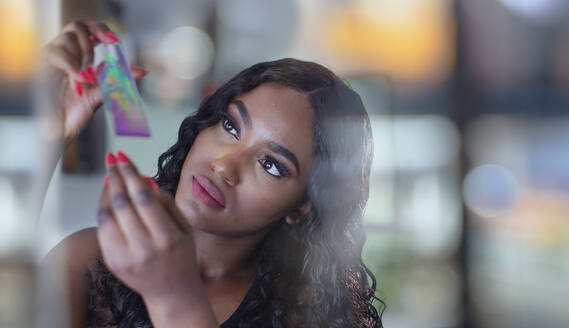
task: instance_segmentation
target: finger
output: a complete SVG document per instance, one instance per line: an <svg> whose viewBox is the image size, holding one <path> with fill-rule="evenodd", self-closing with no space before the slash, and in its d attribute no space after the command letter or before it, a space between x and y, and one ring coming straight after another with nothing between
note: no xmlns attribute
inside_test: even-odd
<svg viewBox="0 0 569 328"><path fill-rule="evenodd" d="M106 263L111 265L118 260L114 257L121 256L117 254L122 254L122 250L126 249L126 241L120 229L117 224L116 220L113 216L112 211L110 207L109 190L108 186L105 186L99 202L99 208L97 214L98 227L97 232L97 237L99 245Z"/></svg>
<svg viewBox="0 0 569 328"><path fill-rule="evenodd" d="M146 69L133 65L130 66L130 67L132 75L135 80L139 80L147 75L150 71Z"/></svg>
<svg viewBox="0 0 569 328"><path fill-rule="evenodd" d="M92 45L95 46L99 44L100 43L102 42L98 39L98 38L91 34L89 38L90 40Z"/></svg>
<svg viewBox="0 0 569 328"><path fill-rule="evenodd" d="M117 166L117 161L115 156L111 153L107 153L106 162L109 174L109 181L108 185L109 189L110 206L117 223L129 244L137 248L146 244L149 238L149 233L135 209L130 198L122 177Z"/></svg>
<svg viewBox="0 0 569 328"><path fill-rule="evenodd" d="M103 189L99 201L99 205L97 215L97 219L99 226L105 224L111 220L115 220L111 207L110 200L108 183L109 181L109 176L107 175L103 182Z"/></svg>
<svg viewBox="0 0 569 328"><path fill-rule="evenodd" d="M131 65L130 68L131 68L131 72L132 74L137 87L138 88L140 89L140 80L147 75L150 71L139 67L137 66Z"/></svg>
<svg viewBox="0 0 569 328"><path fill-rule="evenodd" d="M78 95L82 97L83 91L82 83L87 82L87 78L79 72L79 68L77 51L72 44L68 42L66 46L63 40L48 46L47 56L47 60L50 65L63 71L67 75L68 79L69 87L75 90ZM67 36L68 40L73 37Z"/></svg>
<svg viewBox="0 0 569 328"><path fill-rule="evenodd" d="M64 27L63 31L69 33L73 33L76 37L78 45L80 49L81 57L81 68L85 69L93 62L94 54L94 48L92 43L90 39L91 34L88 29L84 22L76 21L69 24Z"/></svg>
<svg viewBox="0 0 569 328"><path fill-rule="evenodd" d="M159 190L160 188L156 181L153 179L149 177L144 177L145 180L150 187L154 190Z"/></svg>
<svg viewBox="0 0 569 328"><path fill-rule="evenodd" d="M99 202L98 214L97 217L99 225L105 223L108 219L112 219L112 212L110 207L109 190L108 186L109 178L108 174L103 181L103 190Z"/></svg>
<svg viewBox="0 0 569 328"><path fill-rule="evenodd" d="M74 67L79 70L81 65L81 51L79 43L77 36L74 32L69 31L67 32L61 33L58 37L54 42L60 46L66 49L73 57Z"/></svg>
<svg viewBox="0 0 569 328"><path fill-rule="evenodd" d="M149 177L143 177L148 185L154 190L159 190L160 188L158 184L157 184L155 180ZM109 177L108 175L104 177L103 184L103 188L107 187L109 181Z"/></svg>
<svg viewBox="0 0 569 328"><path fill-rule="evenodd" d="M102 92L99 86L97 85L87 85L84 89L85 98L88 104L88 106L87 107L91 109L95 112L98 108L100 108L103 102L102 96Z"/></svg>
<svg viewBox="0 0 569 328"><path fill-rule="evenodd" d="M129 193L135 208L153 239L163 245L171 240L180 231L175 224L161 202L157 198L152 186L147 182L145 177L140 175L135 167L124 153L119 152L117 157L119 162L118 167Z"/></svg>
<svg viewBox="0 0 569 328"><path fill-rule="evenodd" d="M95 113L101 106L103 102L102 92L100 87L98 83L91 85L87 85L84 89L84 94L85 94L84 98L88 105L87 107ZM104 61L98 65L97 70L93 70L93 75L96 81L97 76L101 69L103 69Z"/></svg>
<svg viewBox="0 0 569 328"><path fill-rule="evenodd" d="M108 26L102 23L93 21L83 22L91 34L98 40L106 44L111 44L119 41L118 37L114 34Z"/></svg>
<svg viewBox="0 0 569 328"><path fill-rule="evenodd" d="M51 44L47 46L46 57L48 64L65 72L66 75L68 75L71 85L73 85L71 82L78 81L87 83L87 81L79 74L80 70L80 64L78 59L65 47L59 44Z"/></svg>
<svg viewBox="0 0 569 328"><path fill-rule="evenodd" d="M76 75L78 74L81 78L78 80L72 76L69 78L75 82L85 82L89 84L96 84L96 79L94 69L90 66L85 69L83 64L81 62L85 57L81 48L79 38L77 33L72 31L68 31L60 35L57 41L58 44L65 49L67 53L71 55L75 64L74 66ZM82 87L75 85L76 88L79 95L81 95L81 91Z"/></svg>
<svg viewBox="0 0 569 328"><path fill-rule="evenodd" d="M108 268L113 271L118 267L125 258L128 245L118 226L115 219L108 219L103 224L99 224L97 231L97 238L100 249L105 262Z"/></svg>
<svg viewBox="0 0 569 328"><path fill-rule="evenodd" d="M174 222L181 231L187 233L191 231L191 226L188 221L180 211L175 203L174 198L167 192L163 190L159 190L155 193L157 193L157 197L164 207L174 220Z"/></svg>

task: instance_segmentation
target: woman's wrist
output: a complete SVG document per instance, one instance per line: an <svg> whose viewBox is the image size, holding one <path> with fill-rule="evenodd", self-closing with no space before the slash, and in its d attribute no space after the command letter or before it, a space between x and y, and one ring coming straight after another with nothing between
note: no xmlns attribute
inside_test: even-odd
<svg viewBox="0 0 569 328"><path fill-rule="evenodd" d="M154 327L158 328L165 327L173 328L180 327L202 327L206 328L215 327L219 327L209 301L201 284L200 284L185 291L181 290L165 295L150 297L143 297L151 320Z"/></svg>

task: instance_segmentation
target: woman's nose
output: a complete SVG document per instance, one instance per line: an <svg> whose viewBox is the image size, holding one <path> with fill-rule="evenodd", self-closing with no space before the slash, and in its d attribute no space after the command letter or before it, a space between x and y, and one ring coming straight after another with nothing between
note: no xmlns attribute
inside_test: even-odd
<svg viewBox="0 0 569 328"><path fill-rule="evenodd" d="M239 163L239 151L233 150L227 150L211 162L211 167L215 174L219 176L224 182L230 186L236 186L239 182L239 175L238 171Z"/></svg>

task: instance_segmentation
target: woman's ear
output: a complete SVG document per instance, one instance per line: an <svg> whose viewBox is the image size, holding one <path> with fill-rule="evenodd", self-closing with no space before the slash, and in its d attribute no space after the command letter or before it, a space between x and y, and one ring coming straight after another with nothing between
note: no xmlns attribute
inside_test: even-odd
<svg viewBox="0 0 569 328"><path fill-rule="evenodd" d="M311 201L307 200L306 201L299 206L299 207L294 210L288 215L285 218L286 223L289 224L296 224L301 222L306 219L307 219L309 213L312 207L312 205Z"/></svg>

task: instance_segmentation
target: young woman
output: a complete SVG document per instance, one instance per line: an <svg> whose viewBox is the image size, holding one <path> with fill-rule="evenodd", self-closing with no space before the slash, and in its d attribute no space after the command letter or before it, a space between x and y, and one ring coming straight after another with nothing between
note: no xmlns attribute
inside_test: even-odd
<svg viewBox="0 0 569 328"><path fill-rule="evenodd" d="M197 112L182 122L176 143L158 158L157 190L143 178L124 153L106 155L109 177L102 192L97 227L80 231L66 238L46 258L45 263L66 260L64 280L72 327L381 327L381 315L371 302L382 304L375 296L375 278L362 261L361 253L365 237L362 228L362 212L367 201L372 144L369 120L359 96L334 74L318 64L291 59L256 64L244 70L203 100ZM94 43L117 41L105 25L92 22L75 22L65 27L61 35L45 47L48 61L66 87L59 100L64 142L69 142L80 132L101 102L100 92L90 74ZM142 69L132 68L136 78L143 76Z"/></svg>

